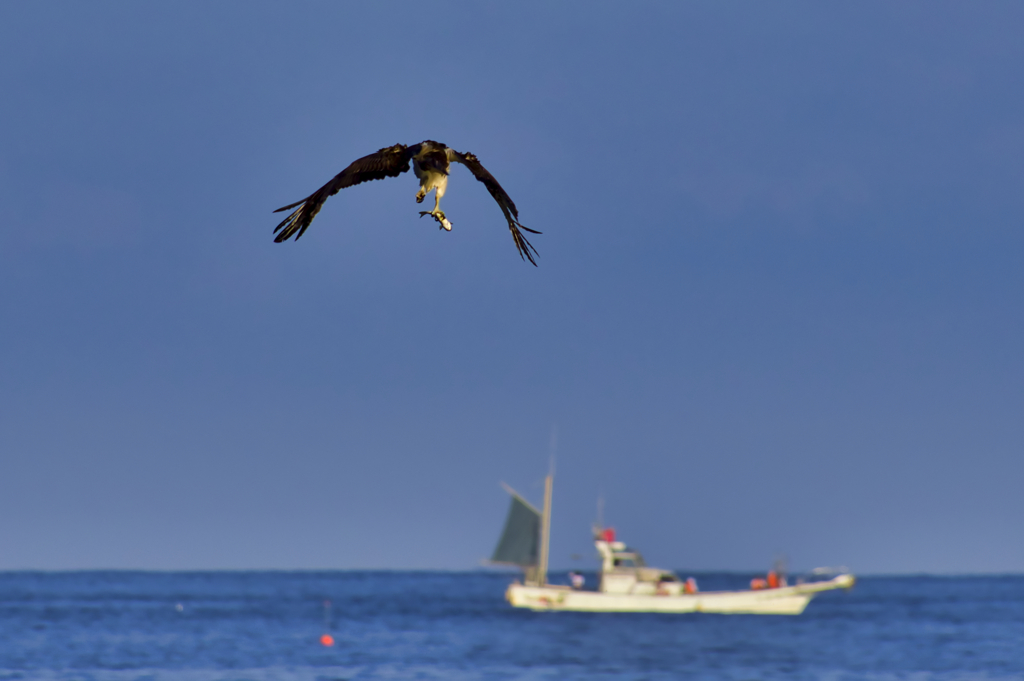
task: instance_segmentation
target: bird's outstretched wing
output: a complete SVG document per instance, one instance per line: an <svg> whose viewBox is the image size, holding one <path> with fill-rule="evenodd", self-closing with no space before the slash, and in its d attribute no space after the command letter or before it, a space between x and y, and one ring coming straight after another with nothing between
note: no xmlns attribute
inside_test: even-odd
<svg viewBox="0 0 1024 681"><path fill-rule="evenodd" d="M296 209L275 228L274 233L280 232L274 240L279 243L288 239L294 235L297 241L308 227L328 197L333 195L342 189L368 181L397 176L410 169L410 161L415 152L415 148L397 144L356 160L330 181L307 198L274 211L279 212L291 209Z"/></svg>
<svg viewBox="0 0 1024 681"><path fill-rule="evenodd" d="M450 155L449 161L456 161L466 166L478 180L484 184L501 209L507 221L516 246L522 258L527 259L536 266L534 255L538 255L536 250L525 237L520 230L524 230L531 233L540 234L541 232L523 226L518 219L518 212L514 203L497 181L482 165L476 156L470 152L462 153L449 149Z"/></svg>

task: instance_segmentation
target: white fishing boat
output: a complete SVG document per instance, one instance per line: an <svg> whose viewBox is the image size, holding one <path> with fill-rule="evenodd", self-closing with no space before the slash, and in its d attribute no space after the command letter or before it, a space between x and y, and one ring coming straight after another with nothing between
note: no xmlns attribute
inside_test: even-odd
<svg viewBox="0 0 1024 681"><path fill-rule="evenodd" d="M753 579L749 590L700 592L692 578L682 582L672 571L647 566L638 552L615 540L614 530L597 525L594 530L595 546L602 562L597 590L587 590L577 581L576 585L549 584L547 579L550 518L553 479L546 477L543 509L539 511L511 488L504 484L512 499L504 530L490 562L494 564L516 565L523 569L523 580L512 583L505 593L510 605L542 611L702 613L800 615L816 595L824 591L853 588L855 577L844 569L830 578L823 578L824 569L815 570L818 576L789 586L784 575L770 571L765 579Z"/></svg>

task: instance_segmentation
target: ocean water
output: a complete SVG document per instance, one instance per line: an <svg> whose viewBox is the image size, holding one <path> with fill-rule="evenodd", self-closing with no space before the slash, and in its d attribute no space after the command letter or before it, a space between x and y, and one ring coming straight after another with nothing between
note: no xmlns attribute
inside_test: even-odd
<svg viewBox="0 0 1024 681"><path fill-rule="evenodd" d="M757 616L537 613L512 609L502 598L509 575L490 573L351 571L322 572L14 572L0 573L0 679L193 680L289 679L327 681L346 679L944 679L1024 679L1024 576L932 577L862 577L853 591L822 594L798 617ZM697 575L702 589L741 587L750 575ZM336 644L326 648L319 639L329 631ZM331 601L329 622L323 601Z"/></svg>

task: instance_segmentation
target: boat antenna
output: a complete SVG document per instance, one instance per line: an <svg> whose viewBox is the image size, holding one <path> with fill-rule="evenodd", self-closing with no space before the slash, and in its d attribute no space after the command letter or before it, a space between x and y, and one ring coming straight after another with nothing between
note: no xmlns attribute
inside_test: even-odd
<svg viewBox="0 0 1024 681"><path fill-rule="evenodd" d="M548 475L545 479L545 485L544 502L541 521L541 531L537 582L539 586L544 586L546 582L549 559L550 529L552 498L553 475Z"/></svg>
<svg viewBox="0 0 1024 681"><path fill-rule="evenodd" d="M549 476L554 477L555 473L557 449L558 449L558 429L557 424L553 424L549 444Z"/></svg>
<svg viewBox="0 0 1024 681"><path fill-rule="evenodd" d="M557 424L553 424L549 445L549 472L545 479L544 499L541 522L541 531L537 577L537 584L543 587L546 583L549 561L550 529L551 520L552 492L558 441L558 433Z"/></svg>
<svg viewBox="0 0 1024 681"><path fill-rule="evenodd" d="M777 553L773 563L773 568L779 575L786 575L788 572L788 556L784 553Z"/></svg>

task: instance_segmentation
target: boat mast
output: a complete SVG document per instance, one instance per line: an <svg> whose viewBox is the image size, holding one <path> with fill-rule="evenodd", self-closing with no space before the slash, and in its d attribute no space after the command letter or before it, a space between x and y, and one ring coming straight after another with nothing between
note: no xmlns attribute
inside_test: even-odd
<svg viewBox="0 0 1024 681"><path fill-rule="evenodd" d="M541 533L537 582L540 587L546 585L546 578L548 567L551 509L553 480L553 475L549 474L545 479L545 490L541 524Z"/></svg>

